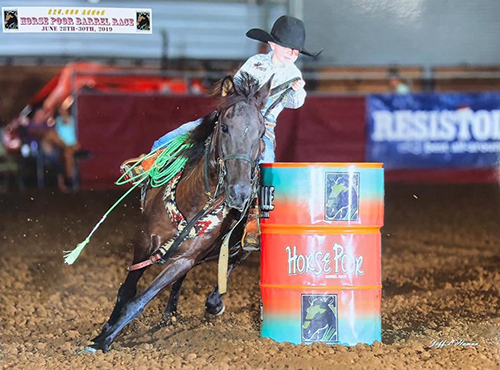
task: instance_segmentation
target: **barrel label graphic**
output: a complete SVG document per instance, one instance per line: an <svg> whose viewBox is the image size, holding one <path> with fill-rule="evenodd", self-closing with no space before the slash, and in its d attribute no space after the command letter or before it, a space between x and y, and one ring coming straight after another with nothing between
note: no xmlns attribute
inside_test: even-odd
<svg viewBox="0 0 500 370"><path fill-rule="evenodd" d="M285 251L287 252L288 272L288 276L295 275L310 274L319 277L323 277L326 279L342 279L348 277L356 277L364 275L363 266L363 256L352 254L352 248L345 249L343 245L335 242L331 250L325 249L323 251L319 245L317 250L311 253L297 253L297 246L286 246ZM313 242L308 243L313 245Z"/></svg>
<svg viewBox="0 0 500 370"><path fill-rule="evenodd" d="M337 304L338 300L336 294L302 294L301 297L302 302L301 307L302 316L301 321L302 343L314 342L323 342L329 344L338 343L338 313Z"/></svg>
<svg viewBox="0 0 500 370"><path fill-rule="evenodd" d="M261 283L270 285L323 287L334 286L357 287L355 286L372 287L380 286L381 279L381 247L380 234L375 232L362 234L293 234L273 233L277 231L264 226L263 231L262 242L273 247L261 251L261 257L267 261L272 261L272 268L261 272Z"/></svg>
<svg viewBox="0 0 500 370"><path fill-rule="evenodd" d="M349 173L326 173L325 188L325 221L357 221L359 217L359 172Z"/></svg>
<svg viewBox="0 0 500 370"><path fill-rule="evenodd" d="M274 186L261 186L260 190L259 199L259 204L261 212L260 216L262 217L260 218L269 218L269 212L273 210L274 210L274 205L273 201L274 197L274 190L275 190Z"/></svg>

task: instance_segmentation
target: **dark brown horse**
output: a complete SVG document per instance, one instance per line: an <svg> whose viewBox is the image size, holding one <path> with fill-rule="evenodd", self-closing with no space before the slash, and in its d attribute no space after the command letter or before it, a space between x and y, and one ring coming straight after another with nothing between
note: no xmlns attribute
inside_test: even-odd
<svg viewBox="0 0 500 370"><path fill-rule="evenodd" d="M242 78L234 81L231 77L226 77L221 84L220 91L222 98L218 110L204 118L202 123L191 133L189 141L194 145L185 153L189 159L182 174L164 187L149 189L144 199L143 222L138 242L135 246L133 264L149 259L162 246L167 253L162 257L165 263L160 273L143 292L136 294L137 284L146 268L130 271L125 281L120 288L115 306L109 319L91 346L87 347L88 351L101 350L106 352L116 337L127 324L139 316L147 304L159 293L172 284L172 290L168 306L164 314L167 318L175 314L180 287L188 271L198 264L217 258L224 236L238 222L255 192L256 176L262 136L265 130L263 117L260 111L269 96L271 79L260 90L257 81L245 73ZM207 313L219 314L225 309L216 285L206 302ZM249 253L242 250L236 241L230 251L228 273ZM239 235L235 232L235 238L237 242Z"/></svg>

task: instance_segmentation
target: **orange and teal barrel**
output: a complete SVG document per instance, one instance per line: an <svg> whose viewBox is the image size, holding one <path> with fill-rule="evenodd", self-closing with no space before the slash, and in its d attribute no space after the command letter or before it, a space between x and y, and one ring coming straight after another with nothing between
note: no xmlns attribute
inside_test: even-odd
<svg viewBox="0 0 500 370"><path fill-rule="evenodd" d="M360 342L370 344L381 339L381 238L380 229L383 225L384 176L382 163L275 163L262 165L260 198L262 235L261 252L261 276L262 318L261 335L279 342L304 343L321 342L335 344L355 345Z"/></svg>

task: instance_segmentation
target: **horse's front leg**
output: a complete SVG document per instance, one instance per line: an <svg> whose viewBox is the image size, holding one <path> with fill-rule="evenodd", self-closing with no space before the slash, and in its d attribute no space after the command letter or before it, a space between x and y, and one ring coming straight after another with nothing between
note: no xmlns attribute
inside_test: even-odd
<svg viewBox="0 0 500 370"><path fill-rule="evenodd" d="M124 305L116 321L99 340L94 343L90 348L107 352L110 346L116 337L126 325L139 316L143 311L145 307L153 298L170 284L178 280L188 272L194 265L194 261L186 258L181 258L175 260L171 259L165 268L144 291L136 296Z"/></svg>
<svg viewBox="0 0 500 370"><path fill-rule="evenodd" d="M91 341L95 342L100 341L102 337L106 334L118 319L121 311L125 304L131 300L136 294L137 288L137 283L147 268L142 269L129 272L125 281L119 289L115 306L110 317L103 327L100 334Z"/></svg>
<svg viewBox="0 0 500 370"><path fill-rule="evenodd" d="M216 285L213 290L208 296L205 304L206 310L206 314L213 315L217 316L222 315L225 309L225 305L220 294L218 289L218 285ZM227 275L228 280L233 269L241 263L245 259L246 259L251 252L247 251L243 251L237 255L229 261Z"/></svg>
<svg viewBox="0 0 500 370"><path fill-rule="evenodd" d="M168 303L166 308L163 314L162 320L159 326L169 325L173 323L173 318L178 316L177 307L178 301L180 294L182 284L185 279L187 274L179 278L173 285L172 283L171 291Z"/></svg>

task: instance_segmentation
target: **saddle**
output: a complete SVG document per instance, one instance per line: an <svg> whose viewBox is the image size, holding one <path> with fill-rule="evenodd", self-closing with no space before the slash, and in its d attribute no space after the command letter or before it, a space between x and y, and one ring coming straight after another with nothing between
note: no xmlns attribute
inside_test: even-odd
<svg viewBox="0 0 500 370"><path fill-rule="evenodd" d="M134 185L139 181L137 180L143 179L141 175L145 172L149 171L162 150L159 150L153 155L145 159L143 158L147 155L142 154L138 157L133 158L125 160L120 166L120 172L124 177L125 180L130 181Z"/></svg>

